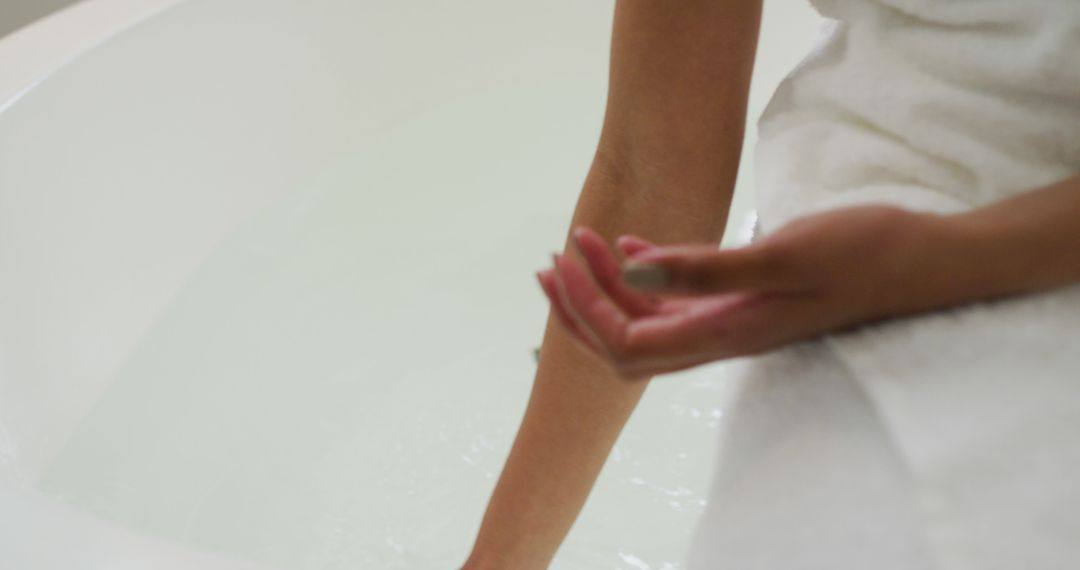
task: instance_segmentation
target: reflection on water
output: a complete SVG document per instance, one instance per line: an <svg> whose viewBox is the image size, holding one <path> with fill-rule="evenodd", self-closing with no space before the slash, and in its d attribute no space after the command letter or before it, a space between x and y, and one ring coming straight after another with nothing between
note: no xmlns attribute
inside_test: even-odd
<svg viewBox="0 0 1080 570"><path fill-rule="evenodd" d="M467 551L525 405L535 365L528 352L541 333L548 306L532 275L563 236L594 128L563 120L558 99L532 91L516 95L519 106L483 99L404 125L377 147L364 148L243 226L208 259L151 331L46 474L41 489L109 519L194 545L288 569L380 568L391 569L453 568ZM656 381L616 447L599 483L553 568L678 569L694 523L703 506L720 412L725 365L713 365ZM521 106L540 99L522 137ZM461 132L484 134L462 146ZM543 156L546 168L536 169L536 156Z"/></svg>

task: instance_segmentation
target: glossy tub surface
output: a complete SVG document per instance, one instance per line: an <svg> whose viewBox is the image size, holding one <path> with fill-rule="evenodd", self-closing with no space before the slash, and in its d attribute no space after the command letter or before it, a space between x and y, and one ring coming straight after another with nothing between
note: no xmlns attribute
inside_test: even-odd
<svg viewBox="0 0 1080 570"><path fill-rule="evenodd" d="M464 558L528 397L547 304L533 276L560 244L598 135L605 88L612 3L403 2L204 0L146 2L90 0L0 41L0 61L10 63L0 82L0 428L0 566L45 568L191 567L226 568L450 568ZM624 434L554 568L677 568L702 504L722 409L725 364L666 377L654 385Z"/></svg>

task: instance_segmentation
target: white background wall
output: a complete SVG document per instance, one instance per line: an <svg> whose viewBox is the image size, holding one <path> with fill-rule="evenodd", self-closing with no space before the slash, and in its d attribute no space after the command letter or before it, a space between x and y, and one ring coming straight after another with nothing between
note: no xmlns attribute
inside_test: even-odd
<svg viewBox="0 0 1080 570"><path fill-rule="evenodd" d="M79 0L0 0L0 38L37 19L77 2Z"/></svg>

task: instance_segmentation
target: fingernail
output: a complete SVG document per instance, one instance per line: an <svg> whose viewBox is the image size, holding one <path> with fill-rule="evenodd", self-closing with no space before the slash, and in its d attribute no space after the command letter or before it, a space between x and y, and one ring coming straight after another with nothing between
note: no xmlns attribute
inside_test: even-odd
<svg viewBox="0 0 1080 570"><path fill-rule="evenodd" d="M581 236L583 231L580 227L572 233L572 237L574 245L578 252L584 254L582 247Z"/></svg>
<svg viewBox="0 0 1080 570"><path fill-rule="evenodd" d="M669 281L669 275L667 271L664 267L653 264L638 264L630 263L625 265L622 272L622 276L625 283L632 287L640 289L653 289L665 287Z"/></svg>

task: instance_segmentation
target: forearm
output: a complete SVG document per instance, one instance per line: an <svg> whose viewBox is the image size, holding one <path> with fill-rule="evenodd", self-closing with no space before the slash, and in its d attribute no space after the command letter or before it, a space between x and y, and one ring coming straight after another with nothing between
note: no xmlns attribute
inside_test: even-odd
<svg viewBox="0 0 1080 570"><path fill-rule="evenodd" d="M582 259L570 243L570 230L585 224L612 242L621 234L631 233L660 244L686 242L719 242L724 230L740 156L750 78L760 18L760 0L618 0L615 16L607 108L597 151L564 241L563 252ZM509 457L490 502L466 569L545 569L584 503L613 444L648 383L625 383L549 316L530 402Z"/></svg>
<svg viewBox="0 0 1080 570"><path fill-rule="evenodd" d="M737 173L746 119L746 104L757 45L762 5L761 0L619 0L616 6L610 63L609 94L597 155L624 167L620 187L662 191L666 197L715 195L723 210L708 212L725 219Z"/></svg>
<svg viewBox="0 0 1080 570"><path fill-rule="evenodd" d="M510 454L488 506L472 555L466 565L466 569L545 569L578 515L614 442L645 389L647 383L627 384L614 377L604 364L578 346L553 316L548 318L542 352L528 407Z"/></svg>
<svg viewBox="0 0 1080 570"><path fill-rule="evenodd" d="M968 282L975 295L986 297L1038 291L1080 282L1080 176L1075 176L1051 185L1020 194L1005 200L954 217L953 222L972 246Z"/></svg>
<svg viewBox="0 0 1080 570"><path fill-rule="evenodd" d="M474 550L465 568L490 568L524 570L546 568L582 507L611 448L647 386L647 381L628 383L616 377L610 368L572 338L553 315L549 315L530 401L508 459L489 504ZM701 214L719 205L687 202L680 206L658 208L651 194L622 192L608 187L607 174L599 174L596 166L577 205L571 228L586 224L612 241L622 233L632 233L660 243L719 241L724 222L720 217ZM562 251L580 258L569 242L569 232Z"/></svg>
<svg viewBox="0 0 1080 570"><path fill-rule="evenodd" d="M948 215L918 214L911 238L905 240L912 245L902 247L906 277L898 288L903 292L904 304L916 310L932 309L1044 290L1080 282L1080 175L969 211Z"/></svg>

